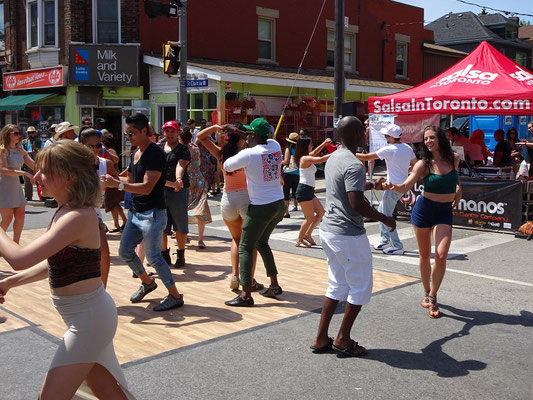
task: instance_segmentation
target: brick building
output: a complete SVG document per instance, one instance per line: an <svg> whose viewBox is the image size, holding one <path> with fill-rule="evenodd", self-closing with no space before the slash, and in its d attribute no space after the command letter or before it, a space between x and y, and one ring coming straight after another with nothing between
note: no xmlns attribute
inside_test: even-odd
<svg viewBox="0 0 533 400"><path fill-rule="evenodd" d="M18 123L24 131L29 125L36 126L44 136L50 124L67 120L78 126L82 117L104 117L108 123L109 130L117 134L121 132L123 114L131 111L135 105L147 107L142 102L144 97L143 88L139 85L139 73L134 71L128 85L120 81L121 63L120 56L117 64L101 55L119 55L126 51L134 56L125 61L137 70L139 66L139 0L0 0L0 25L4 42L0 49L0 66L2 71L4 87L0 101L0 115L3 123ZM80 53L75 58L71 51ZM102 69L100 80L97 69ZM72 65L73 59L77 60L76 65Z"/></svg>
<svg viewBox="0 0 533 400"><path fill-rule="evenodd" d="M195 119L215 117L218 121L248 120L257 115L265 116L273 125L277 120L295 79L295 88L289 102L294 106L285 120L286 132L304 127L318 132L332 125L334 22L334 0L328 0L318 24L300 75L295 74L320 11L322 1L293 0L289 2L281 0L235 0L228 2L209 0L194 0L188 4L188 72L192 74L205 74L209 79L209 85L204 92L190 92L190 112ZM423 28L423 9L388 0L362 1L362 0L345 1L345 73L348 83L346 100L356 102L356 114L363 116L366 111L364 104L369 96L392 93L423 82L424 76L424 43L433 41L432 32ZM175 104L177 79L164 76L160 59L162 44L168 40L178 41L178 19L160 18L150 19L141 11L140 22L141 51L150 70L150 97L152 105L152 119L158 125L166 119L175 118ZM256 104L255 109L244 110L242 100L252 96Z"/></svg>

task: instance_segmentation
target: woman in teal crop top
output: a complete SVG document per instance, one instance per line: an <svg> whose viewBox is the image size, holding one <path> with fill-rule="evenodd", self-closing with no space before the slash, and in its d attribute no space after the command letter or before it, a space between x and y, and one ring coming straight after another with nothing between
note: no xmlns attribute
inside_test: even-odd
<svg viewBox="0 0 533 400"><path fill-rule="evenodd" d="M441 175L430 172L422 179L424 187L424 193L445 194L456 194L459 177L457 170L454 168L446 174Z"/></svg>
<svg viewBox="0 0 533 400"><path fill-rule="evenodd" d="M440 314L437 299L437 293L443 279L446 267L446 261L452 238L452 227L453 209L461 198L461 191L458 174L459 156L453 152L444 132L441 128L434 126L427 126L424 131L424 144L421 148L420 157L406 181L397 185L385 184L386 188L400 193L404 193L411 189L416 182L422 179L424 187L422 196L418 198L412 212L411 217L419 249L419 266L425 294L421 303L422 307L429 309L429 318L438 318ZM432 269L430 260L431 250L431 237L433 233L435 240L435 261Z"/></svg>

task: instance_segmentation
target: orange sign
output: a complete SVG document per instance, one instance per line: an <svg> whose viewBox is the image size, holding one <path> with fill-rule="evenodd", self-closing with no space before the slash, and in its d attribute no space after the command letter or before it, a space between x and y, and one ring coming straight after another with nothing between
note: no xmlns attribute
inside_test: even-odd
<svg viewBox="0 0 533 400"><path fill-rule="evenodd" d="M65 86L63 66L58 66L58 67L21 71L9 73L5 73L3 77L3 89L7 91L29 89L37 88L58 87Z"/></svg>

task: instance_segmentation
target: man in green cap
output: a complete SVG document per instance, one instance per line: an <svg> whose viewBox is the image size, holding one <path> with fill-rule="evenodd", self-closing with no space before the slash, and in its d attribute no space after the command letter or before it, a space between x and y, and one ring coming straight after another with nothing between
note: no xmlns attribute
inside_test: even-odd
<svg viewBox="0 0 533 400"><path fill-rule="evenodd" d="M281 294L282 290L277 281L277 271L274 258L268 243L269 238L276 225L282 220L285 210L282 187L280 183L281 167L283 156L279 143L270 139L271 127L267 121L261 118L255 118L249 126L243 126L247 131L247 141L248 147L225 161L223 167L228 173L244 168L246 175L248 191L251 203L242 226L242 233L239 248L240 280L243 287L242 293L234 299L225 302L226 305L233 306L248 307L253 306L254 301L251 295L253 256L253 250L257 249L263 260L267 273L271 280L270 287L260 293L267 297L275 297Z"/></svg>

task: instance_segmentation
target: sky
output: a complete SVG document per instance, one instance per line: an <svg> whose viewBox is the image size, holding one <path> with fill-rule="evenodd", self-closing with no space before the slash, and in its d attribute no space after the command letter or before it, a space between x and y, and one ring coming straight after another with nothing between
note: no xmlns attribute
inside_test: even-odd
<svg viewBox="0 0 533 400"><path fill-rule="evenodd" d="M477 14L481 12L482 8L465 4L455 0L395 0L395 1L423 8L425 9L424 18L426 24L433 21L450 12L457 13L467 11L471 11ZM468 0L469 3L473 3L501 10L519 13L533 14L533 2L530 0ZM517 15L521 20L528 20L533 26L533 17ZM497 11L487 10L490 13L494 13Z"/></svg>

